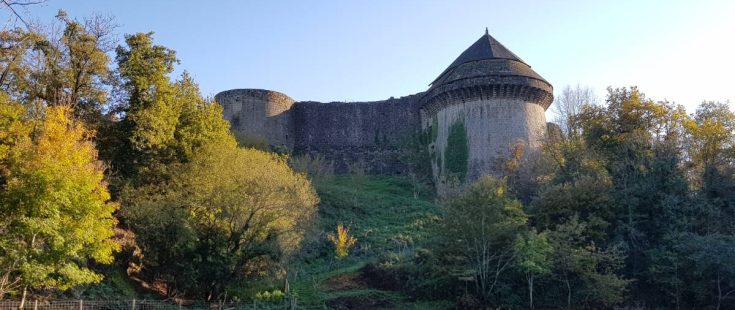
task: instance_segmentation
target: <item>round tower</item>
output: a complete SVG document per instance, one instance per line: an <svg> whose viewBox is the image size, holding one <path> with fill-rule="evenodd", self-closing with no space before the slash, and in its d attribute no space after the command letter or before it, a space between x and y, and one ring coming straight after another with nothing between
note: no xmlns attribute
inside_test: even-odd
<svg viewBox="0 0 735 310"><path fill-rule="evenodd" d="M223 107L223 117L230 122L232 131L236 133L242 133L259 137L265 139L271 146L278 147L284 146L293 150L294 140L294 129L291 109L295 101L283 93L261 89L234 89L218 93L215 97L216 101Z"/></svg>
<svg viewBox="0 0 735 310"><path fill-rule="evenodd" d="M434 177L440 189L451 179L464 183L471 182L486 174L497 175L515 150L522 148L524 155L538 151L546 132L545 111L553 100L553 86L531 69L531 67L488 34L487 29L485 34L460 55L455 61L434 80L422 99L421 108L422 127L429 136Z"/></svg>

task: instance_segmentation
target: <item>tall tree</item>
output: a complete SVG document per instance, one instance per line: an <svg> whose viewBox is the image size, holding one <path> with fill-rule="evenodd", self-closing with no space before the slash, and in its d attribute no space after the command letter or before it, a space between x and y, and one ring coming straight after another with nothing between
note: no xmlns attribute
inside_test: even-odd
<svg viewBox="0 0 735 310"><path fill-rule="evenodd" d="M126 36L127 47L117 47L117 60L122 81L121 90L123 99L121 110L123 118L111 132L109 141L102 142L104 153L113 163L113 167L124 177L129 178L136 184L151 183L166 181L170 174L170 169L176 165L188 162L196 148L210 142L226 143L233 146L237 144L229 131L229 124L222 118L221 107L210 100L202 98L198 86L186 72L179 81L172 82L168 76L177 62L174 51L158 45L153 45L152 34L139 33Z"/></svg>
<svg viewBox="0 0 735 310"><path fill-rule="evenodd" d="M112 141L104 148L115 148L109 152L115 168L125 177L129 178L141 173L149 177L154 177L165 169L165 165L173 161L173 153L167 146L175 142L174 134L178 119L179 109L175 106L173 93L174 88L167 75L173 71L173 67L178 61L175 57L175 52L162 46L152 44L152 33L139 33L134 35L126 35L125 40L128 47L118 46L117 51L118 74L122 80L121 88L123 99L121 110L124 117L117 126L119 141Z"/></svg>
<svg viewBox="0 0 735 310"><path fill-rule="evenodd" d="M505 272L512 267L515 259L514 245L519 234L526 229L527 218L519 201L508 196L505 182L491 177L484 177L469 187L467 191L447 202L442 231L442 237L445 241L443 247L461 258L457 267L460 272L469 272L475 280L477 294L487 303L492 303L495 291Z"/></svg>
<svg viewBox="0 0 735 310"><path fill-rule="evenodd" d="M0 149L0 169L2 184L0 190L0 275L0 294L17 294L20 289L24 300L27 289L55 288L65 290L79 284L99 282L102 276L87 268L86 263L91 260L101 263L112 263L112 253L119 248L111 239L116 221L112 214L118 206L109 202L110 197L103 179L103 167L97 159L94 144L90 141L91 133L79 122L72 119L70 110L65 107L51 107L46 109L42 119L28 119L22 106L9 100L3 94L1 105L0 125L3 133Z"/></svg>
<svg viewBox="0 0 735 310"><path fill-rule="evenodd" d="M570 85L565 86L561 93L556 97L553 105L552 106L552 113L554 113L554 122L559 125L562 130L562 132L568 135L574 133L579 133L579 126L574 118L582 112L582 108L586 105L596 105L598 100L594 92L591 88L577 84L573 89Z"/></svg>
<svg viewBox="0 0 735 310"><path fill-rule="evenodd" d="M735 187L735 183L732 177L735 165L735 114L729 109L729 104L713 102L703 102L698 108L693 118L688 120L685 124L688 136L690 165L692 169L692 180L696 187L709 199L721 198L727 200L733 200L733 195L728 195Z"/></svg>
<svg viewBox="0 0 735 310"><path fill-rule="evenodd" d="M624 256L617 246L602 248L587 237L585 223L579 221L577 217L573 217L567 221L548 231L549 241L553 248L551 256L553 278L561 284L565 303L558 303L557 306L572 309L576 305L582 308L597 308L610 307L620 303L624 300L627 287L630 282L616 274L623 266ZM558 302L561 298L551 298ZM550 287L550 291L556 290Z"/></svg>
<svg viewBox="0 0 735 310"><path fill-rule="evenodd" d="M635 283L634 298L649 299L658 288L649 285L653 280L648 268L655 249L674 228L672 223L682 223L682 214L689 202L688 191L684 168L680 163L683 156L683 125L688 119L682 107L648 99L636 88L609 89L605 106L585 105L573 120L579 131L572 133L566 141L553 142L545 147L545 154L559 167L533 204L532 213L536 224L546 229L577 216L585 230L584 235L604 248L620 242L627 255L627 264L623 270L627 277L639 279Z"/></svg>
<svg viewBox="0 0 735 310"><path fill-rule="evenodd" d="M69 18L64 11L59 11L57 18L63 25L61 33L15 29L2 31L4 48L0 53L1 65L0 86L14 98L31 107L37 113L41 113L45 106L64 106L70 108L74 116L83 120L90 126L97 127L102 117L104 107L107 101L110 72L108 66L111 60L107 54L110 49L110 38L115 27L112 18L96 16L81 22Z"/></svg>
<svg viewBox="0 0 735 310"><path fill-rule="evenodd" d="M516 266L521 272L525 274L529 293L529 308L534 309L534 279L539 275L547 274L551 272L551 254L553 250L545 233L538 234L535 230L531 230L526 234L517 239L514 245L514 250L516 257Z"/></svg>

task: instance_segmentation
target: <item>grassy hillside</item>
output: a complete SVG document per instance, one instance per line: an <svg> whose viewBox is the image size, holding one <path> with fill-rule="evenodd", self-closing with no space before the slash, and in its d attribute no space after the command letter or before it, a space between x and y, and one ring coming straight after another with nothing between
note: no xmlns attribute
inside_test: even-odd
<svg viewBox="0 0 735 310"><path fill-rule="evenodd" d="M304 252L290 269L290 288L298 299L298 307L307 309L334 308L382 308L421 309L444 308L449 304L442 302L421 302L411 301L398 292L380 290L371 287L362 279L361 268L382 254L391 253L403 253L411 251L429 237L430 227L438 222L439 208L434 202L433 192L427 186L417 186L407 178L380 176L339 176L326 180L318 181L314 184L321 200L319 211L320 217L317 229L313 232ZM326 234L335 230L339 223L349 225L351 234L359 241L348 257L336 260L332 251L333 247L325 238Z"/></svg>

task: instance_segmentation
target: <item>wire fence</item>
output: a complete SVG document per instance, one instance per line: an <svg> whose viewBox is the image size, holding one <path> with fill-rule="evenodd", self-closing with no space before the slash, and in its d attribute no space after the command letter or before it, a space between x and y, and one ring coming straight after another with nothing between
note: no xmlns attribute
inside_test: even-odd
<svg viewBox="0 0 735 310"><path fill-rule="evenodd" d="M148 300L27 300L21 308L21 301L16 300L0 301L0 310L196 310L200 309L213 310L241 310L260 309L264 310L279 309L303 309L303 307L299 307L294 300L286 298L280 301L273 302L255 301L246 303L228 304L201 304L185 305L172 303L164 301Z"/></svg>

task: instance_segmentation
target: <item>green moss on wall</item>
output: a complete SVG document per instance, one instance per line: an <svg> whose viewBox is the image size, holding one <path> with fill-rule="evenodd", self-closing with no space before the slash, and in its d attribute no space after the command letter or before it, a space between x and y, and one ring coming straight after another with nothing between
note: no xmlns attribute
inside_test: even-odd
<svg viewBox="0 0 735 310"><path fill-rule="evenodd" d="M467 137L464 122L460 121L454 123L449 127L447 139L447 146L444 153L444 160L445 168L448 177L455 177L460 181L464 181L468 170L468 154L469 150Z"/></svg>
<svg viewBox="0 0 735 310"><path fill-rule="evenodd" d="M399 138L397 146L400 151L399 155L400 161L407 164L411 173L422 179L431 180L432 174L432 160L434 160L434 154L428 144L429 129L428 128L417 131L405 133L399 136ZM386 143L390 142L386 136Z"/></svg>
<svg viewBox="0 0 735 310"><path fill-rule="evenodd" d="M438 136L438 119L436 115L435 114L432 118L432 123L430 129L430 143L435 143Z"/></svg>
<svg viewBox="0 0 735 310"><path fill-rule="evenodd" d="M443 167L442 157L441 153L438 153L436 158L437 166L439 169L439 174L441 174Z"/></svg>

